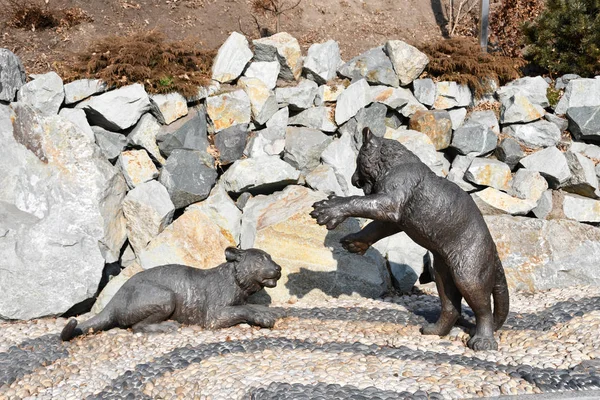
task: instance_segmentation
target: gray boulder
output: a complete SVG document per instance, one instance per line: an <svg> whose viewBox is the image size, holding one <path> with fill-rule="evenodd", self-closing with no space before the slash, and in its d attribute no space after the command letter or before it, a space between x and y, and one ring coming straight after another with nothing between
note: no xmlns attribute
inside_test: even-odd
<svg viewBox="0 0 600 400"><path fill-rule="evenodd" d="M166 160L162 155L159 147L157 143L157 137L161 132L161 126L155 117L148 113L142 116L139 121L127 137L128 143L132 145L142 147L160 164L164 164Z"/></svg>
<svg viewBox="0 0 600 400"><path fill-rule="evenodd" d="M576 79L581 79L581 76L580 76L576 74L566 74L556 79L555 85L555 89L557 90L561 90L566 89L567 86L570 81Z"/></svg>
<svg viewBox="0 0 600 400"><path fill-rule="evenodd" d="M280 189L288 185L297 183L300 176L300 172L284 161L277 156L266 156L262 157L242 159L235 162L221 177L220 181L227 192L240 193L247 191L254 193L261 193L273 191Z"/></svg>
<svg viewBox="0 0 600 400"><path fill-rule="evenodd" d="M322 192L328 195L330 194L334 194L338 196L344 196L344 193L339 183L333 167L322 163L305 176L305 180L307 185L316 191Z"/></svg>
<svg viewBox="0 0 600 400"><path fill-rule="evenodd" d="M394 88L387 86L377 85L379 86L371 86L370 89L372 101L384 104L393 109L400 109L411 102L417 102L417 101L409 90L402 88Z"/></svg>
<svg viewBox="0 0 600 400"><path fill-rule="evenodd" d="M180 149L197 150L206 152L209 146L208 140L207 123L206 113L203 107L191 110L188 116L162 129L155 137L161 152L167 157L176 149ZM155 127L157 123L153 118L151 122L149 117L144 116L140 124L140 128L144 125L145 119L148 118L148 123ZM136 132L137 127L132 133ZM152 136L152 133L147 136Z"/></svg>
<svg viewBox="0 0 600 400"><path fill-rule="evenodd" d="M301 127L288 127L286 131L285 140L285 146L283 159L296 169L305 172L310 171L316 167L319 163L321 154L326 147L331 143L332 139L319 130Z"/></svg>
<svg viewBox="0 0 600 400"><path fill-rule="evenodd" d="M548 188L548 184L538 171L532 171L522 168L515 173L512 179L511 187L509 193L513 196L522 199L529 199L534 201L537 203Z"/></svg>
<svg viewBox="0 0 600 400"><path fill-rule="evenodd" d="M335 115L335 121L338 126L341 125L357 114L359 110L371 103L372 99L372 96L370 88L366 80L362 79L348 86L345 91L341 93L337 100Z"/></svg>
<svg viewBox="0 0 600 400"><path fill-rule="evenodd" d="M18 91L26 82L26 74L23 66L19 58L9 50L4 48L0 48L0 101L9 102L14 101Z"/></svg>
<svg viewBox="0 0 600 400"><path fill-rule="evenodd" d="M596 164L600 162L600 146L578 142L572 142L569 151L576 153L580 153L589 158Z"/></svg>
<svg viewBox="0 0 600 400"><path fill-rule="evenodd" d="M464 176L466 180L477 185L491 187L505 192L509 190L512 176L510 168L504 163L498 160L479 158L475 158L470 165Z"/></svg>
<svg viewBox="0 0 600 400"><path fill-rule="evenodd" d="M132 189L146 182L154 179L159 176L159 172L145 150L141 149L142 150L131 150L123 151L119 156L116 164L121 170L129 188Z"/></svg>
<svg viewBox="0 0 600 400"><path fill-rule="evenodd" d="M495 152L497 159L507 164L513 170L516 166L525 155L525 154L520 145L515 139L509 137L503 139L499 144Z"/></svg>
<svg viewBox="0 0 600 400"><path fill-rule="evenodd" d="M94 134L95 140L105 158L114 162L127 145L127 137L120 133L112 132L97 126L90 127Z"/></svg>
<svg viewBox="0 0 600 400"><path fill-rule="evenodd" d="M552 190L545 190L538 201L537 205L532 211L536 218L545 219L549 216L553 209L553 199Z"/></svg>
<svg viewBox="0 0 600 400"><path fill-rule="evenodd" d="M176 209L184 208L189 205L207 198L217 179L217 173L213 165L212 157L207 157L206 153L196 150L176 149L171 154L162 168L159 180L166 188Z"/></svg>
<svg viewBox="0 0 600 400"><path fill-rule="evenodd" d="M63 81L56 72L52 71L48 73L39 75L33 75L34 79L22 86L18 93L17 98L18 101L31 105L45 115L57 115L65 97L64 92Z"/></svg>
<svg viewBox="0 0 600 400"><path fill-rule="evenodd" d="M252 111L250 99L243 89L208 97L206 101L206 112L212 122L215 133L222 130L238 124L245 124L250 123Z"/></svg>
<svg viewBox="0 0 600 400"><path fill-rule="evenodd" d="M65 119L69 120L74 124L87 136L92 140L95 140L95 136L93 131L87 120L86 114L83 110L79 109L68 108L64 108L60 110L59 115Z"/></svg>
<svg viewBox="0 0 600 400"><path fill-rule="evenodd" d="M474 153L479 156L487 154L495 150L498 142L498 136L488 127L475 122L468 122L456 130L452 136L451 147L455 148L460 154L465 155L470 153Z"/></svg>
<svg viewBox="0 0 600 400"><path fill-rule="evenodd" d="M337 130L337 126L334 121L334 116L335 112L333 108L329 107L312 107L306 110L289 119L289 125L297 125L319 130L325 132L334 132Z"/></svg>
<svg viewBox="0 0 600 400"><path fill-rule="evenodd" d="M81 108L86 112L89 122L93 125L100 126L111 131L117 131L126 129L135 125L143 114L150 110L151 106L150 100L144 88L141 84L133 84L93 97L88 100L78 103L76 107Z"/></svg>
<svg viewBox="0 0 600 400"><path fill-rule="evenodd" d="M236 244L239 244L240 237L242 212L238 208L221 184L217 184L212 190L208 198L201 202L193 204L188 208L192 210L200 210L206 215L225 232L231 235Z"/></svg>
<svg viewBox="0 0 600 400"><path fill-rule="evenodd" d="M297 40L288 33L283 32L278 33L264 38L253 40L255 54L254 61L278 61L281 67L279 77L285 80L299 80L302 70L302 58L300 45Z"/></svg>
<svg viewBox="0 0 600 400"><path fill-rule="evenodd" d="M398 141L414 154L434 172L439 175L439 173L443 167L441 158L440 157L441 153L438 153L431 139L426 134L416 131L408 129L399 129L395 131L389 130L384 137L390 139Z"/></svg>
<svg viewBox="0 0 600 400"><path fill-rule="evenodd" d="M561 132L567 131L568 127L569 121L566 119L550 113L546 113L544 117L547 121L552 123L556 125Z"/></svg>
<svg viewBox="0 0 600 400"><path fill-rule="evenodd" d="M332 39L324 43L318 43L312 44L308 50L308 53L304 61L304 68L309 79L313 80L319 84L323 84L336 77L336 71L342 62L338 43Z"/></svg>
<svg viewBox="0 0 600 400"><path fill-rule="evenodd" d="M353 195L363 195L362 191L352 185L351 180L353 174L356 169L356 161L357 151L354 146L353 139L348 133L343 133L340 138L334 139L322 153L321 157L323 164L328 165L333 168L341 189L346 196Z"/></svg>
<svg viewBox="0 0 600 400"><path fill-rule="evenodd" d="M462 189L467 192L474 192L478 188L464 179L465 174L473 160L477 156L469 154L464 156L458 154L454 159L452 163L451 168L446 178L455 183Z"/></svg>
<svg viewBox="0 0 600 400"><path fill-rule="evenodd" d="M428 78L424 79L417 79L413 81L413 89L415 98L421 103L428 106L432 106L434 104L436 96L436 83L431 79Z"/></svg>
<svg viewBox="0 0 600 400"><path fill-rule="evenodd" d="M545 120L540 120L531 123L525 124L511 125L504 128L503 133L515 139L527 147L533 149L543 148L558 145L561 139L561 130L554 124Z"/></svg>
<svg viewBox="0 0 600 400"><path fill-rule="evenodd" d="M418 111L411 116L409 124L410 129L424 133L429 137L435 146L436 150L442 150L450 146L452 137L452 122L449 113L444 110L427 110L425 111Z"/></svg>
<svg viewBox="0 0 600 400"><path fill-rule="evenodd" d="M243 88L250 100L252 115L254 121L259 125L263 125L272 117L274 113L278 111L278 104L274 93L258 78L253 78L241 77L238 82L239 86Z"/></svg>
<svg viewBox="0 0 600 400"><path fill-rule="evenodd" d="M86 99L93 95L105 92L108 88L106 83L98 79L79 79L64 85L64 92L65 96L64 103L67 105L73 104Z"/></svg>
<svg viewBox="0 0 600 400"><path fill-rule="evenodd" d="M232 126L222 131L215 135L214 140L214 144L219 153L219 160L222 165L227 165L241 158L243 155L248 135L248 125L246 124Z"/></svg>
<svg viewBox="0 0 600 400"><path fill-rule="evenodd" d="M526 77L515 80L500 88L495 92L502 104L506 103L512 96L519 95L525 97L531 103L545 108L549 106L549 102L547 98L547 90L550 86L543 77L539 76L535 77Z"/></svg>
<svg viewBox="0 0 600 400"><path fill-rule="evenodd" d="M565 220L542 220L530 218L503 216L494 216L484 218L496 243L510 289L519 291L534 292L560 287L564 288L585 282L591 285L600 285L600 271L597 267L600 256L600 229L573 221Z"/></svg>
<svg viewBox="0 0 600 400"><path fill-rule="evenodd" d="M278 61L267 61L263 62L259 61L253 61L248 67L243 76L250 78L256 78L260 80L271 90L275 88L280 71L280 65Z"/></svg>
<svg viewBox="0 0 600 400"><path fill-rule="evenodd" d="M212 65L212 79L221 83L225 83L233 81L241 75L248 62L252 59L253 54L249 47L248 42L245 36L237 32L232 32L227 39L219 49Z"/></svg>
<svg viewBox="0 0 600 400"><path fill-rule="evenodd" d="M571 174L570 179L560 187L566 191L592 198L598 198L598 179L595 172L595 165L592 160L579 153L574 153L568 150L565 154Z"/></svg>
<svg viewBox="0 0 600 400"><path fill-rule="evenodd" d="M555 109L555 114L560 115L566 114L570 108L579 107L600 107L600 79L590 79L574 79L569 82L563 96L560 100Z"/></svg>
<svg viewBox="0 0 600 400"><path fill-rule="evenodd" d="M473 199L483 215L500 215L504 214L517 215L526 215L537 206L536 201L529 199L522 199L515 197L491 187L488 187L482 191L476 192L471 195Z"/></svg>
<svg viewBox="0 0 600 400"><path fill-rule="evenodd" d="M302 79L298 85L294 87L288 87L276 88L275 92L277 103L279 103L280 107L284 107L289 106L290 109L303 110L313 106L315 97L319 86L313 81L306 79Z"/></svg>
<svg viewBox="0 0 600 400"><path fill-rule="evenodd" d="M563 211L566 217L573 220L581 222L598 223L600 222L600 201L575 194L565 194L563 201Z"/></svg>
<svg viewBox="0 0 600 400"><path fill-rule="evenodd" d="M338 73L342 76L346 77L354 81L364 79L368 82L376 85L380 84L395 87L399 86L399 80L391 61L384 51L383 47L376 47L365 52L347 62L338 69Z"/></svg>
<svg viewBox="0 0 600 400"><path fill-rule="evenodd" d="M333 84L329 85L325 84L320 86L319 86L315 100L315 106L322 106L332 103L336 102L339 96L345 89L344 85L338 84Z"/></svg>
<svg viewBox="0 0 600 400"><path fill-rule="evenodd" d="M95 295L105 263L117 261L126 238L125 223L120 206L126 192L126 184L118 170L103 157L95 143L70 122L58 116L44 116L30 106L15 102L10 107L0 105L0 164L2 189L0 193L0 257L3 261L0 271L0 319L29 319L62 314L74 305Z"/></svg>
<svg viewBox="0 0 600 400"><path fill-rule="evenodd" d="M571 178L571 174L567 160L564 154L554 146L552 146L534 153L520 160L520 164L528 169L540 172L548 181L551 188L555 188L565 183Z"/></svg>
<svg viewBox="0 0 600 400"><path fill-rule="evenodd" d="M452 123L452 129L455 130L457 129L464 123L467 112L467 108L456 108L454 109L448 110Z"/></svg>
<svg viewBox="0 0 600 400"><path fill-rule="evenodd" d="M141 184L129 192L123 201L123 211L126 221L128 241L137 255L146 247L148 243L167 227L172 221L175 208L165 187L155 180L152 180Z"/></svg>
<svg viewBox="0 0 600 400"><path fill-rule="evenodd" d="M175 92L173 93L152 95L151 99L158 109L157 111L160 115L159 121L167 125L188 114L187 100L180 94Z"/></svg>
<svg viewBox="0 0 600 400"><path fill-rule="evenodd" d="M391 40L385 43L385 50L391 61L394 69L402 85L405 86L409 84L419 77L429 62L428 56L421 52L415 47L408 44L400 40Z"/></svg>
<svg viewBox="0 0 600 400"><path fill-rule="evenodd" d="M247 156L253 158L268 156L279 155L283 153L285 146L285 129L281 129L278 127L268 127L264 129L253 133L247 143L246 147L243 152Z"/></svg>
<svg viewBox="0 0 600 400"><path fill-rule="evenodd" d="M583 140L596 142L600 142L600 106L594 107L572 107L568 109L567 114L569 121L569 130L577 140Z"/></svg>
<svg viewBox="0 0 600 400"><path fill-rule="evenodd" d="M537 104L533 103L526 97L520 94L516 94L503 101L502 104L500 122L503 124L526 123L541 119L545 114L544 108Z"/></svg>
<svg viewBox="0 0 600 400"><path fill-rule="evenodd" d="M443 81L436 83L436 99L433 105L433 108L438 109L447 109L459 107L469 107L473 101L473 97L471 91L467 85L463 85L452 82Z"/></svg>

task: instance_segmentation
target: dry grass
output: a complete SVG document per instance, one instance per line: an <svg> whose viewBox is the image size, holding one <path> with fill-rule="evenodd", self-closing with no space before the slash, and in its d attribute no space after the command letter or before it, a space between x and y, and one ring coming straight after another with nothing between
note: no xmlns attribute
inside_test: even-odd
<svg viewBox="0 0 600 400"><path fill-rule="evenodd" d="M429 56L430 60L427 69L428 75L443 81L454 81L461 84L467 84L478 99L486 93L486 80L493 79L502 84L521 77L521 69L526 63L523 59L490 54L481 52L479 45L474 38L452 38L424 46L421 50Z"/></svg>
<svg viewBox="0 0 600 400"><path fill-rule="evenodd" d="M16 28L29 29L33 30L59 28L69 28L85 22L92 22L92 18L83 10L79 7L75 7L60 9L51 8L47 3L43 5L36 1L30 0L1 0L0 5L9 17L7 19L9 26Z"/></svg>
<svg viewBox="0 0 600 400"><path fill-rule="evenodd" d="M200 49L198 43L188 40L169 42L165 41L164 35L156 31L149 31L123 36L112 36L101 39L91 45L88 50L76 55L76 60L72 66L66 66L62 68L67 80L72 80L82 78L97 78L107 82L109 86L122 86L134 83L142 83L148 92L155 93L178 92L185 96L191 97L197 94L198 87L208 84L211 74L211 67L215 52Z"/></svg>

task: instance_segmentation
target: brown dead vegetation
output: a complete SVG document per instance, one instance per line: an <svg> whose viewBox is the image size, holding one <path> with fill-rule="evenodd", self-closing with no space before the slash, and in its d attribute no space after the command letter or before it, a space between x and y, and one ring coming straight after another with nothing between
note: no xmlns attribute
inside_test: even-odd
<svg viewBox="0 0 600 400"><path fill-rule="evenodd" d="M512 57L521 57L524 46L523 25L527 22L534 21L544 8L544 0L504 0L496 10L491 14L490 19L491 38L490 42L501 51L504 55Z"/></svg>
<svg viewBox="0 0 600 400"><path fill-rule="evenodd" d="M9 17L7 22L10 27L35 30L38 29L67 28L75 26L84 22L92 22L93 20L85 11L78 7L56 9L52 8L47 4L42 5L38 2L31 0L0 0L0 6Z"/></svg>
<svg viewBox="0 0 600 400"><path fill-rule="evenodd" d="M64 65L60 68L68 81L81 78L95 78L103 80L110 86L118 87L134 83L143 83L147 91L153 93L161 93L178 92L187 97L195 96L198 92L198 87L208 84L211 74L211 67L215 52L201 49L198 42L187 40L167 42L163 34L157 31L150 31L131 34L127 36L112 36L101 39L91 45L88 50L76 55L76 59L73 65Z"/></svg>
<svg viewBox="0 0 600 400"><path fill-rule="evenodd" d="M501 85L518 78L522 75L520 70L526 63L523 59L491 54L482 52L476 40L472 38L452 38L424 46L422 51L428 55L430 59L427 69L428 75L441 81L454 81L460 84L467 84L478 99L490 90L486 84L491 78Z"/></svg>

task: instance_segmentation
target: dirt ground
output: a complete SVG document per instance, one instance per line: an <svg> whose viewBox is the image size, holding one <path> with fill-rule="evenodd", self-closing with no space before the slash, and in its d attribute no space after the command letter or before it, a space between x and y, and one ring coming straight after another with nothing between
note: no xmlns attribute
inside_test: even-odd
<svg viewBox="0 0 600 400"><path fill-rule="evenodd" d="M46 72L52 69L55 62L68 62L76 51L84 50L93 39L108 35L121 35L140 30L157 29L163 31L169 39L196 38L208 49L217 49L232 31L242 31L250 38L257 38L259 33L251 13L250 0L38 0L52 8L81 7L93 20L71 28L37 29L18 29L8 26L6 7L0 14L0 47L7 48L16 53L22 60L28 73ZM297 38L305 50L313 43L333 39L339 42L343 59L347 60L370 48L383 44L387 39L401 39L415 45L443 37L441 27L444 22L440 0L303 0L299 6L281 19L281 30L288 32ZM260 26L274 30L275 18L256 15Z"/></svg>

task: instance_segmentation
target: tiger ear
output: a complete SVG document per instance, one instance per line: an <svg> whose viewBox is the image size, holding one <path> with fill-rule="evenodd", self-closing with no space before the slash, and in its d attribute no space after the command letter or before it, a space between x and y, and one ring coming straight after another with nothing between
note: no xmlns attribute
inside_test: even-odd
<svg viewBox="0 0 600 400"><path fill-rule="evenodd" d="M225 254L226 260L227 262L240 261L245 250L239 249L235 247L227 247L225 250Z"/></svg>
<svg viewBox="0 0 600 400"><path fill-rule="evenodd" d="M367 127L365 127L362 132L363 136L363 145L365 145L370 142L371 142L374 136L371 130Z"/></svg>

